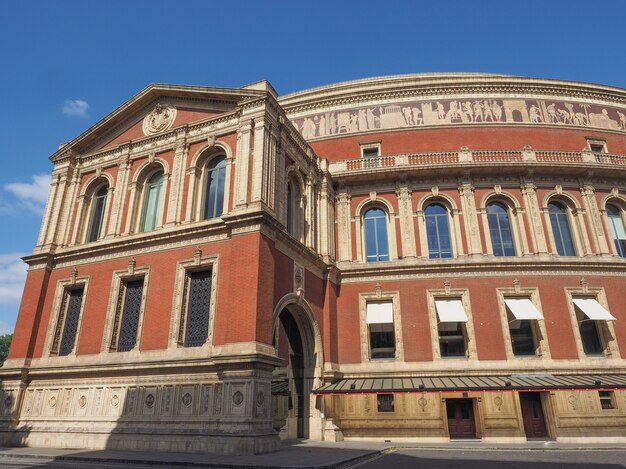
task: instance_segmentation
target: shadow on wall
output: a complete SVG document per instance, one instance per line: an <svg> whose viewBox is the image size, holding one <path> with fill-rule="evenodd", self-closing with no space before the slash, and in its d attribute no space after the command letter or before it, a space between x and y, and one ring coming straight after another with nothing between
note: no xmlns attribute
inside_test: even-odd
<svg viewBox="0 0 626 469"><path fill-rule="evenodd" d="M19 389L6 389L2 381L0 381L0 446L24 446L30 431L30 426L24 425L18 427L18 422L16 417L17 413Z"/></svg>

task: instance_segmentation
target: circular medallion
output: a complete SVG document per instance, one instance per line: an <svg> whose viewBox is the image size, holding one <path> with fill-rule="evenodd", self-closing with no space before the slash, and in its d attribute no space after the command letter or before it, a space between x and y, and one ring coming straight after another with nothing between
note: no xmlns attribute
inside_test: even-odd
<svg viewBox="0 0 626 469"><path fill-rule="evenodd" d="M262 391L257 392L257 396L256 401L258 406L262 406L264 404L265 398L265 397Z"/></svg>
<svg viewBox="0 0 626 469"><path fill-rule="evenodd" d="M173 124L176 114L176 108L172 106L168 105L157 104L153 111L144 118L143 125L143 131L146 136L155 134L169 129Z"/></svg>
<svg viewBox="0 0 626 469"><path fill-rule="evenodd" d="M232 399L234 404L237 405L241 405L244 399L244 398L243 394L239 391L237 391L233 394Z"/></svg>
<svg viewBox="0 0 626 469"><path fill-rule="evenodd" d="M79 407L84 408L86 404L86 401L87 399L85 395L83 395L79 398L79 402L78 400Z"/></svg>
<svg viewBox="0 0 626 469"><path fill-rule="evenodd" d="M153 407L155 400L155 398L153 394L149 394L146 396L145 403L146 407L151 408Z"/></svg>
<svg viewBox="0 0 626 469"><path fill-rule="evenodd" d="M423 397L420 397L419 401L418 399L418 404L422 410L423 412L427 404L427 400Z"/></svg>
<svg viewBox="0 0 626 469"><path fill-rule="evenodd" d="M119 404L120 399L118 395L114 395L111 399L111 404L113 407L117 407Z"/></svg>
<svg viewBox="0 0 626 469"><path fill-rule="evenodd" d="M48 403L50 407L55 407L57 401L55 396L53 396L49 399Z"/></svg>
<svg viewBox="0 0 626 469"><path fill-rule="evenodd" d="M192 401L192 397L190 393L185 393L182 398L182 402L185 406L189 406L190 405Z"/></svg>

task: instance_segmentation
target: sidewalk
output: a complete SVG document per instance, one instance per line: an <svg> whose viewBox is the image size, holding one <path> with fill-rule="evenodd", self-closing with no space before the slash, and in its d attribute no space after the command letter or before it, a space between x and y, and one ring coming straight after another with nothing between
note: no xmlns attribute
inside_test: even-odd
<svg viewBox="0 0 626 469"><path fill-rule="evenodd" d="M581 445L539 441L522 444L486 444L478 441L454 441L450 443L432 444L380 442L372 441L329 443L310 441L292 441L284 442L281 450L271 453L256 455L214 455L202 453L168 453L101 450L81 450L38 448L0 448L0 466L3 461L22 459L36 460L42 462L67 460L89 462L147 464L157 467L164 466L228 468L249 469L285 468L302 469L307 468L324 469L349 467L360 462L375 458L385 452L397 448L423 450L462 451L598 451L608 450L617 451L626 451L626 445Z"/></svg>

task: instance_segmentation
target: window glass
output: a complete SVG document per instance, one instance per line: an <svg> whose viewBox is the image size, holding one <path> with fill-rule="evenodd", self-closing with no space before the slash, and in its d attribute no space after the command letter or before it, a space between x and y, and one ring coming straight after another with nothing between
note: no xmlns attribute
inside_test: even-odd
<svg viewBox="0 0 626 469"><path fill-rule="evenodd" d="M607 213L613 239L619 256L626 257L626 230L622 216L622 211L617 207L613 205L607 205Z"/></svg>
<svg viewBox="0 0 626 469"><path fill-rule="evenodd" d="M585 355L602 355L604 351L598 328L597 321L589 319L580 309L578 306L574 305L578 322L580 335Z"/></svg>
<svg viewBox="0 0 626 469"><path fill-rule="evenodd" d="M448 212L445 207L439 204L431 204L425 208L425 216L428 244L430 258L452 258L452 253L448 217Z"/></svg>
<svg viewBox="0 0 626 469"><path fill-rule="evenodd" d="M157 225L157 218L161 212L162 199L161 194L163 179L163 172L156 172L146 184L145 193L144 208L142 220L141 231L146 232L154 230Z"/></svg>
<svg viewBox="0 0 626 469"><path fill-rule="evenodd" d="M487 215L493 251L495 256L515 256L515 250L512 235L508 211L506 207L499 203L490 203L487 208Z"/></svg>
<svg viewBox="0 0 626 469"><path fill-rule="evenodd" d="M121 312L121 320L119 326L115 325L119 328L119 338L117 341L116 351L120 352L132 350L136 344L142 298L144 279L137 280L125 282L123 286L124 301L123 308ZM114 333L113 342L115 342L117 334Z"/></svg>
<svg viewBox="0 0 626 469"><path fill-rule="evenodd" d="M576 254L573 243L567 210L561 203L549 203L548 209L554 237L558 254L561 256L575 256Z"/></svg>
<svg viewBox="0 0 626 469"><path fill-rule="evenodd" d="M378 412L394 412L394 394L377 394L377 408Z"/></svg>
<svg viewBox="0 0 626 469"><path fill-rule="evenodd" d="M84 288L74 288L69 290L65 290L55 332L52 348L52 353L56 353L60 356L67 356L73 351L76 339L82 304Z"/></svg>
<svg viewBox="0 0 626 469"><path fill-rule="evenodd" d="M205 219L218 217L222 215L223 209L226 166L226 161L223 157L212 159L206 168L205 183L205 198L204 217Z"/></svg>
<svg viewBox="0 0 626 469"><path fill-rule="evenodd" d="M302 197L300 187L296 181L290 180L287 185L287 229L288 233L297 238L300 238L300 232L303 221L303 215L301 207L301 199Z"/></svg>
<svg viewBox="0 0 626 469"><path fill-rule="evenodd" d="M464 324L461 322L439 322L438 325L439 337L440 353L442 357L466 357L466 346Z"/></svg>
<svg viewBox="0 0 626 469"><path fill-rule="evenodd" d="M509 321L509 328L511 339L513 352L515 356L531 356L536 355L536 348L533 333L533 325L531 320L520 320L514 319Z"/></svg>
<svg viewBox="0 0 626 469"><path fill-rule="evenodd" d="M599 391L599 397L602 410L613 409L615 408L614 399L614 393L611 391Z"/></svg>
<svg viewBox="0 0 626 469"><path fill-rule="evenodd" d="M369 262L384 261L389 261L389 251L387 233L387 223L386 214L381 208L372 208L367 211L364 216L364 231L365 237L366 259Z"/></svg>
<svg viewBox="0 0 626 469"><path fill-rule="evenodd" d="M370 355L372 359L389 358L395 358L395 339L393 323L379 323L377 324L369 324L370 338Z"/></svg>
<svg viewBox="0 0 626 469"><path fill-rule="evenodd" d="M91 207L91 212L86 242L90 242L95 241L99 239L101 235L108 190L108 185L103 185L93 196Z"/></svg>
<svg viewBox="0 0 626 469"><path fill-rule="evenodd" d="M188 279L188 300L185 320L184 347L191 347L202 346L206 341L208 337L208 329L211 291L212 271L210 270L189 273Z"/></svg>

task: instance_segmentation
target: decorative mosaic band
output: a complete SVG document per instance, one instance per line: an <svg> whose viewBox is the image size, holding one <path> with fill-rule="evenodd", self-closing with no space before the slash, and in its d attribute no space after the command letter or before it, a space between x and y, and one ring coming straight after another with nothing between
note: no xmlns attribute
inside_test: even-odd
<svg viewBox="0 0 626 469"><path fill-rule="evenodd" d="M368 106L343 110L320 113L292 120L305 139L309 139L367 131L441 125L511 123L560 125L573 126L621 131L626 131L626 109L587 103L563 101L516 99L479 99L475 98L418 102L400 102L389 104Z"/></svg>

